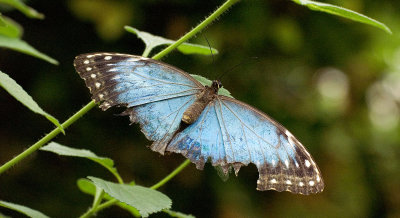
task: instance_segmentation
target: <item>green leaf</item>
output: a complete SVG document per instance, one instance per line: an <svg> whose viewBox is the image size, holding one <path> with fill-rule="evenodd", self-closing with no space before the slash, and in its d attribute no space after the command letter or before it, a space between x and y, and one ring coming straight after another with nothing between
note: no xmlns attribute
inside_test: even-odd
<svg viewBox="0 0 400 218"><path fill-rule="evenodd" d="M185 214L183 213L170 210L163 210L164 212L168 214L172 217L183 218L194 218L196 217L190 214L188 215L189 214Z"/></svg>
<svg viewBox="0 0 400 218"><path fill-rule="evenodd" d="M193 74L189 74L203 85L206 86L211 86L212 82L212 81L206 78L199 75ZM229 97L234 98L228 90L223 87L219 89L218 93L219 95L223 95Z"/></svg>
<svg viewBox="0 0 400 218"><path fill-rule="evenodd" d="M101 165L107 169L116 176L118 173L116 168L114 168L114 163L112 159L98 156L92 152L88 150L82 149L78 149L69 147L59 144L55 142L51 142L48 144L39 149L51 152L64 156L81 157L89 159Z"/></svg>
<svg viewBox="0 0 400 218"><path fill-rule="evenodd" d="M43 19L44 17L44 15L38 12L34 9L26 5L21 1L17 0L0 0L0 4L1 3L7 4L15 8L27 16L27 17L39 19Z"/></svg>
<svg viewBox="0 0 400 218"><path fill-rule="evenodd" d="M58 63L56 60L40 52L21 39L8 37L6 36L1 36L0 34L0 47L3 47L11 49L42 59L50 63L57 65Z"/></svg>
<svg viewBox="0 0 400 218"><path fill-rule="evenodd" d="M182 43L182 44L177 47L177 48L181 53L186 54L194 54L207 55L211 55L211 54L210 47L197 44L187 43ZM212 53L213 55L218 54L218 50L214 49L216 48L211 48L212 49ZM174 43L176 41L172 41L170 44Z"/></svg>
<svg viewBox="0 0 400 218"><path fill-rule="evenodd" d="M90 180L82 178L81 178L77 180L77 185L80 190L84 193L89 194L94 196L96 191L96 187ZM104 197L107 199L106 196L109 198L110 198L110 196L106 194Z"/></svg>
<svg viewBox="0 0 400 218"><path fill-rule="evenodd" d="M6 24L6 20L5 22L4 18L0 12L0 26L5 26Z"/></svg>
<svg viewBox="0 0 400 218"><path fill-rule="evenodd" d="M143 217L147 217L149 214L161 211L165 209L170 209L172 203L171 199L162 193L158 191L148 188L136 185L132 186L124 184L118 184L106 181L98 178L92 177L88 177L96 186L103 189L107 193L111 196L118 200L138 209L140 213Z"/></svg>
<svg viewBox="0 0 400 218"><path fill-rule="evenodd" d="M307 0L291 0L298 4L303 5L307 7L312 10L319 11L334 15L339 16L350 19L357 22L363 23L374 26L383 30L390 34L392 34L391 30L384 24L376 20L359 13L342 7L329 4L325 3L323 3Z"/></svg>
<svg viewBox="0 0 400 218"><path fill-rule="evenodd" d="M27 216L34 218L47 218L49 217L40 212L29 208L25 206L12 203L3 201L0 200L0 206L14 210L26 215Z"/></svg>
<svg viewBox="0 0 400 218"><path fill-rule="evenodd" d="M47 113L39 107L39 106L32 98L29 94L25 92L21 86L19 85L11 78L6 74L0 71L0 86L4 88L7 92L31 110L36 113L40 114L44 116L50 121L58 127L65 134L64 130L56 118Z"/></svg>
<svg viewBox="0 0 400 218"><path fill-rule="evenodd" d="M22 35L22 28L19 24L12 20L8 18L4 17L3 19L4 25L2 26L0 26L0 35L2 35L13 38L20 38Z"/></svg>
<svg viewBox="0 0 400 218"><path fill-rule="evenodd" d="M82 179L78 179L77 183L78 187L82 192L90 195L95 196L96 191L97 189L95 185L90 180L80 178ZM133 216L137 217L141 216L139 212L136 208L133 207L121 202L117 202L116 205L130 212ZM104 199L109 200L114 199L106 193L103 197Z"/></svg>
<svg viewBox="0 0 400 218"><path fill-rule="evenodd" d="M142 39L146 46L143 56L147 57L152 49L153 49L158 46L163 45L169 45L174 43L176 41L157 36L155 36L149 33L142 31L140 31L134 28L129 26L125 26L125 30L138 36L138 38ZM192 54L211 55L209 47L196 44L186 43L184 43L177 47L178 50L184 54ZM212 53L214 54L218 54L218 50L212 48Z"/></svg>

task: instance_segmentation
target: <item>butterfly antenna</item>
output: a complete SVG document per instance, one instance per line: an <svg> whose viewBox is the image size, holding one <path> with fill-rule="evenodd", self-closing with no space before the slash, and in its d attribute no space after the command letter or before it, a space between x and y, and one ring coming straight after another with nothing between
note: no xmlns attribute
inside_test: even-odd
<svg viewBox="0 0 400 218"><path fill-rule="evenodd" d="M209 42L206 36L204 34L204 37L209 47L210 52L212 57L212 65L214 69L213 71L215 72L215 60L213 52Z"/></svg>
<svg viewBox="0 0 400 218"><path fill-rule="evenodd" d="M211 46L210 45L210 44L206 36L204 36L207 43L209 47L213 62L213 67L215 62L215 61Z"/></svg>
<svg viewBox="0 0 400 218"><path fill-rule="evenodd" d="M234 66L230 68L222 73L221 74L218 78L217 80L221 80L223 76L224 76L229 72L233 71L236 68L244 64L248 64L254 61L258 61L258 57L251 57L251 60L245 60Z"/></svg>

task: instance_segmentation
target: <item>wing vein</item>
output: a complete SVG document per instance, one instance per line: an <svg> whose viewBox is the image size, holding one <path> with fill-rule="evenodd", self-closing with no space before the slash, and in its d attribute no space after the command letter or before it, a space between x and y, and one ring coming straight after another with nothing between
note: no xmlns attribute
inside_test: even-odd
<svg viewBox="0 0 400 218"><path fill-rule="evenodd" d="M120 69L125 69L130 71L128 72L122 72L125 73L129 73L134 74L145 79L156 81L167 84L171 84L178 85L186 86L194 88L198 87L197 86L193 86L189 84L182 83L178 83L164 80L158 79L154 79L156 78L146 76L141 74L137 72L135 72L135 69L141 66L137 66L132 69L131 70L131 66L127 66L125 67L117 67ZM108 72L112 72L121 73L121 71L109 71L116 68L111 68ZM106 76L108 76L107 74Z"/></svg>
<svg viewBox="0 0 400 218"><path fill-rule="evenodd" d="M220 99L217 97L220 107L221 120L223 125L223 127L225 131L227 138L229 144L232 152L232 159L236 159L233 157L235 156L233 150L233 148L230 136L228 130L227 130L225 122L223 117L222 106Z"/></svg>
<svg viewBox="0 0 400 218"><path fill-rule="evenodd" d="M245 124L241 119L229 106L219 99L220 102L226 106L224 107L227 107L236 118L245 126L259 138L263 141L271 146L275 146L273 145L267 141L266 141L260 136L250 127Z"/></svg>

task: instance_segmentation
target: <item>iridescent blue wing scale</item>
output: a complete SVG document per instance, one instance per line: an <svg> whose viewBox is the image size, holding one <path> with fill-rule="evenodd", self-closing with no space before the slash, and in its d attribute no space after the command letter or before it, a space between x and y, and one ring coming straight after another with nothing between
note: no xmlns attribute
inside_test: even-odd
<svg viewBox="0 0 400 218"><path fill-rule="evenodd" d="M224 127L222 133L227 139L226 141L228 145L226 150L228 163L235 163L239 162L246 165L250 162L256 165L260 176L257 182L259 190L266 190L271 189L279 191L288 191L303 194L317 193L323 190L324 185L320 171L315 162L302 144L283 126L260 111L240 101L224 96L217 96L215 105L220 111L221 116L220 125Z"/></svg>
<svg viewBox="0 0 400 218"><path fill-rule="evenodd" d="M185 72L164 63L151 59L138 56L114 53L93 53L91 54L84 54L77 56L74 62L74 66L79 74L85 81L93 96L93 99L98 102L103 101L101 108L106 109L115 105L122 105L129 107L145 104L151 102L172 98L197 94L203 87L202 85Z"/></svg>
<svg viewBox="0 0 400 218"><path fill-rule="evenodd" d="M92 53L77 56L74 62L74 66L79 74L84 80L92 95L92 98L97 102L103 102L100 106L104 111L113 106L124 106L128 108L122 115L129 115L132 122L138 122L141 126L142 130L148 139L153 141L152 150L164 153L166 143L170 141L176 131L178 130L182 115L186 108L194 102L196 96L204 87L198 82L186 73L167 64L150 59L138 56L114 53Z"/></svg>
<svg viewBox="0 0 400 218"><path fill-rule="evenodd" d="M203 169L205 163L209 158L214 166L222 166L226 174L229 166L226 160L226 156L221 128L219 128L219 123L217 119L217 112L212 104L209 104L203 111L197 121L183 130L174 137L167 147L165 151L180 153L191 160L195 164L198 169Z"/></svg>
<svg viewBox="0 0 400 218"><path fill-rule="evenodd" d="M266 190L289 191L294 193L305 194L317 193L323 190L324 185L320 171L312 158L301 143L287 130L278 123L263 113L244 103L228 97L222 96L217 96L214 101L209 104L200 116L197 121L176 135L166 149L167 151L181 153L197 165L197 168L202 169L207 159L215 166L221 166L224 172L227 173L230 167L234 167L236 175L241 166L251 163L255 164L259 172L259 179L257 182L257 189L262 190Z"/></svg>

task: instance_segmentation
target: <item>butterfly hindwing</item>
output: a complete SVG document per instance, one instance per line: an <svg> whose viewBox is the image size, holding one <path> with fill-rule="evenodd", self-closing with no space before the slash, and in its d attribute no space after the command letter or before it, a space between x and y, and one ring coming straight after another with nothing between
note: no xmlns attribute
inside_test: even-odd
<svg viewBox="0 0 400 218"><path fill-rule="evenodd" d="M142 131L149 140L154 141L151 147L152 150L164 154L165 149L167 145L171 140L175 133L179 128L181 121L182 116L184 111L195 101L195 96L183 96L165 100L159 101L154 102L129 108L122 115L129 115L132 123L139 123Z"/></svg>
<svg viewBox="0 0 400 218"><path fill-rule="evenodd" d="M226 155L222 135L219 126L215 109L215 107L210 103L203 111L197 121L187 127L175 136L168 146L166 150L170 152L180 153L195 163L198 169L203 169L205 163L209 158L214 166L227 166L224 168L225 174L227 170L226 167L228 167L226 159Z"/></svg>
<svg viewBox="0 0 400 218"><path fill-rule="evenodd" d="M138 56L113 53L91 53L79 55L74 61L74 65L78 73L85 81L92 94L92 98L97 102L103 102L100 106L104 111L113 105L124 106L128 108L122 115L129 115L132 122L136 122L140 124L143 132L149 140L155 141L151 147L153 150L163 153L167 142L169 142L174 134L178 129L183 112L194 102L196 94L204 88L202 85L186 73L169 65L150 59Z"/></svg>

